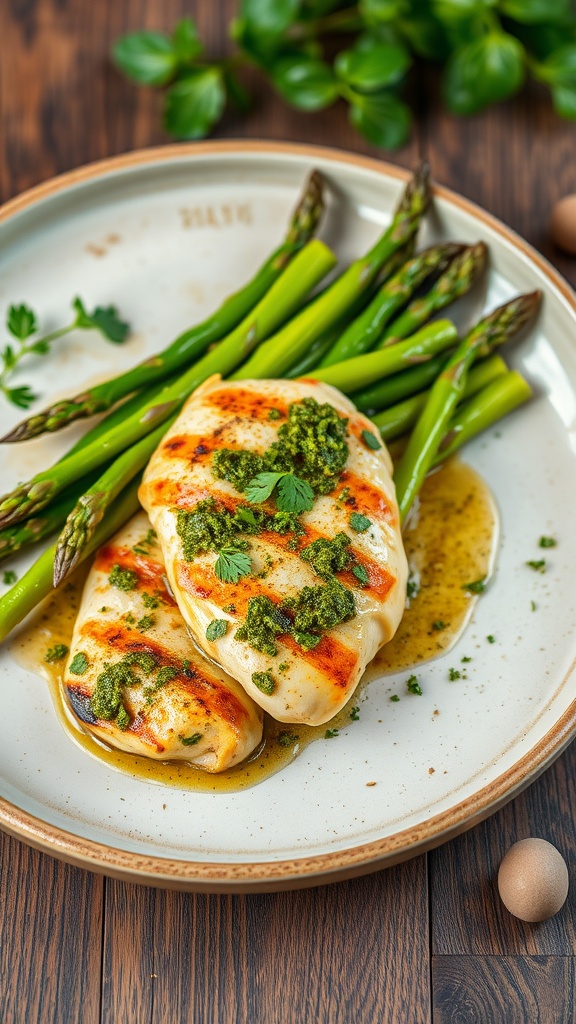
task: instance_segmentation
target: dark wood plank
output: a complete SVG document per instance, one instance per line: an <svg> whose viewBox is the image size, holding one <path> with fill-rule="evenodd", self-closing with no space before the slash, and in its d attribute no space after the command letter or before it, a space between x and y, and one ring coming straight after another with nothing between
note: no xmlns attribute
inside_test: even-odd
<svg viewBox="0 0 576 1024"><path fill-rule="evenodd" d="M575 1007L574 998L574 957L539 957L453 956L433 958L434 1024L486 1024L490 1022L501 1022L507 1024L573 1024Z"/></svg>
<svg viewBox="0 0 576 1024"><path fill-rule="evenodd" d="M32 1022L36 1024L97 1024L100 1018L100 997L102 938L103 878L66 866L47 856L38 853L0 833L0 1020L5 1024Z"/></svg>
<svg viewBox="0 0 576 1024"><path fill-rule="evenodd" d="M397 868L355 881L305 891L273 895L225 897L181 894L109 883L106 920L103 1024L137 1021L141 1024L212 1024L293 1024L306 1021L322 1024L425 1024L430 1021L426 876L424 857Z"/></svg>

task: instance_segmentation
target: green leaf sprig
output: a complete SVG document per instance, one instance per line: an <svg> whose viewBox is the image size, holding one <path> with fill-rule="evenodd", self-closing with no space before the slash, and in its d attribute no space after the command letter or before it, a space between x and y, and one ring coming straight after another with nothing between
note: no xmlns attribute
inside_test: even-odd
<svg viewBox="0 0 576 1024"><path fill-rule="evenodd" d="M23 359L28 355L45 356L49 354L51 343L75 330L97 330L112 343L120 344L125 340L129 332L129 325L121 320L115 307L98 307L90 314L79 297L73 299L74 318L70 324L39 337L37 316L33 310L25 304L10 306L6 317L6 328L11 338L1 351L0 390L10 402L20 408L27 409L38 397L28 385L13 387L9 386L8 381Z"/></svg>
<svg viewBox="0 0 576 1024"><path fill-rule="evenodd" d="M312 509L314 501L314 492L310 484L290 472L262 472L252 479L245 491L246 498L251 503L256 504L261 503L269 499L277 487L276 505L279 511L297 514Z"/></svg>
<svg viewBox="0 0 576 1024"><path fill-rule="evenodd" d="M171 35L156 31L133 32L117 40L111 53L116 66L137 84L164 89L164 127L169 134L182 139L201 138L213 131L228 103L245 112L252 103L240 77L244 67L256 67L288 104L305 112L317 112L341 100L347 104L349 121L373 145L393 150L405 142L410 131L411 111L398 94L411 67L418 58L444 64L442 94L449 111L466 116L515 94L530 75L550 89L554 108L560 116L576 120L576 15L571 0L359 0L358 5L345 6L345 0L239 0L238 14L228 28L236 50L223 60L207 59L193 19L179 20ZM327 40L330 44L331 59L324 52ZM345 44L336 45L343 33Z"/></svg>

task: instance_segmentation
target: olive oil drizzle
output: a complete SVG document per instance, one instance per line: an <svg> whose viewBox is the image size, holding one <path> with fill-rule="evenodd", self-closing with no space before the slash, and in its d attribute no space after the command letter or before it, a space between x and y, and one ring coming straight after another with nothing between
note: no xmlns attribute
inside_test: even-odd
<svg viewBox="0 0 576 1024"><path fill-rule="evenodd" d="M49 664L44 660L47 649L60 642L69 645L87 571L84 567L65 587L48 598L10 643L10 654L27 669L41 674L48 682L58 718L69 737L82 749L114 769L154 783L202 792L230 792L252 787L289 765L312 742L325 738L327 734L353 728L363 688L374 678L413 667L444 653L457 641L469 619L478 596L465 590L466 583L491 575L497 543L497 513L488 487L472 469L457 459L452 459L427 478L405 530L404 539L412 579L420 591L409 602L397 636L381 650L367 670L360 685L345 707L330 722L318 727L278 723L266 715L262 745L240 765L213 775L184 762L164 762L112 749L83 730L69 710L62 686L65 661ZM325 742L337 742L337 735Z"/></svg>

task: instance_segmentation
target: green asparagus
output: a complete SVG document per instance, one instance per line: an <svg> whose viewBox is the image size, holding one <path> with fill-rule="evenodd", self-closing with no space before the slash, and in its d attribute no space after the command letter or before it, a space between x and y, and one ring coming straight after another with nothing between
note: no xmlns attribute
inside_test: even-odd
<svg viewBox="0 0 576 1024"><path fill-rule="evenodd" d="M439 446L432 465L437 465L453 454L476 435L485 430L530 398L532 393L531 387L517 371L508 371L505 375L499 376L467 401L458 406L455 416L451 420L450 425Z"/></svg>
<svg viewBox="0 0 576 1024"><path fill-rule="evenodd" d="M266 337L298 307L304 297L335 264L335 257L321 241L313 240L294 258L258 305L216 348L209 352L175 382L165 387L142 407L90 444L37 475L30 481L17 487L0 501L0 527L14 523L39 511L80 475L91 471L131 446L178 411L190 393L210 376L217 373L228 374Z"/></svg>
<svg viewBox="0 0 576 1024"><path fill-rule="evenodd" d="M411 337L385 350L380 350L364 354L332 366L311 371L307 376L338 388L348 394L365 387L376 379L393 374L416 363L420 364L438 353L454 346L458 338L457 328L448 320L440 320L427 325Z"/></svg>
<svg viewBox="0 0 576 1024"><path fill-rule="evenodd" d="M396 274L384 283L372 301L346 329L318 365L323 368L372 350L392 316L400 310L424 281L434 272L445 270L452 260L464 247L455 243L446 243L434 246L418 254L404 264Z"/></svg>
<svg viewBox="0 0 576 1024"><path fill-rule="evenodd" d="M311 345L337 322L357 299L368 290L383 268L414 236L430 201L429 167L424 163L408 184L391 224L368 253L353 263L340 277L281 330L260 347L232 378L234 380L269 377L281 377L298 360L307 353Z"/></svg>
<svg viewBox="0 0 576 1024"><path fill-rule="evenodd" d="M450 264L447 269L423 297L415 299L399 317L389 324L376 347L383 348L402 338L409 336L436 313L468 292L485 267L487 256L487 247L481 242L463 250Z"/></svg>
<svg viewBox="0 0 576 1024"><path fill-rule="evenodd" d="M28 613L50 593L53 587L53 569L56 545L51 545L21 578L0 599L0 643L25 618ZM89 544L84 548L81 558L86 559L113 535L138 509L138 492L139 480L136 480L119 496L94 534Z"/></svg>
<svg viewBox="0 0 576 1024"><path fill-rule="evenodd" d="M314 234L324 209L322 176L314 171L308 178L303 194L291 220L288 232L283 242L265 262L247 285L227 298L216 312L199 324L181 334L163 351L124 373L75 396L58 402L18 424L0 441L13 442L28 439L43 433L59 430L75 420L87 417L110 408L126 395L142 387L165 378L203 354L210 344L223 338L238 325L261 300L286 267L295 254L299 252Z"/></svg>
<svg viewBox="0 0 576 1024"><path fill-rule="evenodd" d="M449 352L443 352L425 362L421 363L381 380L350 395L351 399L359 410L370 416L399 402L403 399L429 387L436 378L447 361Z"/></svg>
<svg viewBox="0 0 576 1024"><path fill-rule="evenodd" d="M27 519L20 523L0 530L0 562L13 555L26 547L48 536L63 526L69 513L81 495L91 484L91 478L82 478L79 483L63 492L61 496L38 516Z"/></svg>
<svg viewBox="0 0 576 1024"><path fill-rule="evenodd" d="M487 356L497 346L508 340L522 328L536 315L542 294L536 291L529 294L517 297L486 316L476 325L460 343L432 387L425 405L417 421L405 451L396 468L395 476L396 488L401 520L403 522L422 483L435 458L441 441L448 429L456 405L463 393L469 367L478 356Z"/></svg>
<svg viewBox="0 0 576 1024"><path fill-rule="evenodd" d="M428 398L430 392L427 390L413 395L373 416L373 421L379 430L383 440L388 441L409 431L416 422ZM472 368L468 376L462 395L463 400L470 397L483 389L493 380L502 375L507 373L507 365L499 355L493 355Z"/></svg>

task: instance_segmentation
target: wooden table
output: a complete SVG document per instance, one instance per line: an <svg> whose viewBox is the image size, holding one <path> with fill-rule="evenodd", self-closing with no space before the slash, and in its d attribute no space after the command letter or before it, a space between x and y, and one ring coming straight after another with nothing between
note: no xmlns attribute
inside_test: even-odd
<svg viewBox="0 0 576 1024"><path fill-rule="evenodd" d="M576 748L574 744L536 784L488 821L430 855L359 880L297 893L247 896L194 896L129 885L65 866L4 836L0 836L0 1021L4 1024L180 1024L449 1024L567 1023L574 1020L576 865L574 779L576 775ZM185 13L195 16L211 51L222 51L234 0L92 0L4 0L0 7L0 196L3 200L56 173L108 155L163 142L157 95L132 87L113 70L106 57L111 43L123 31L144 27L169 29ZM440 110L436 75L422 71L412 86L419 119L411 143L391 159L409 167L426 154L436 178L495 213L540 249L576 284L576 263L561 258L547 239L549 206L560 195L576 190L576 127L558 120L538 90L467 121L456 120ZM512 918L499 902L494 882L499 861L512 841L534 834L555 842L568 861L574 890L562 912L548 923L529 927ZM371 152L348 126L342 108L311 117L292 112L268 92L247 120L226 118L218 134L306 141Z"/></svg>

